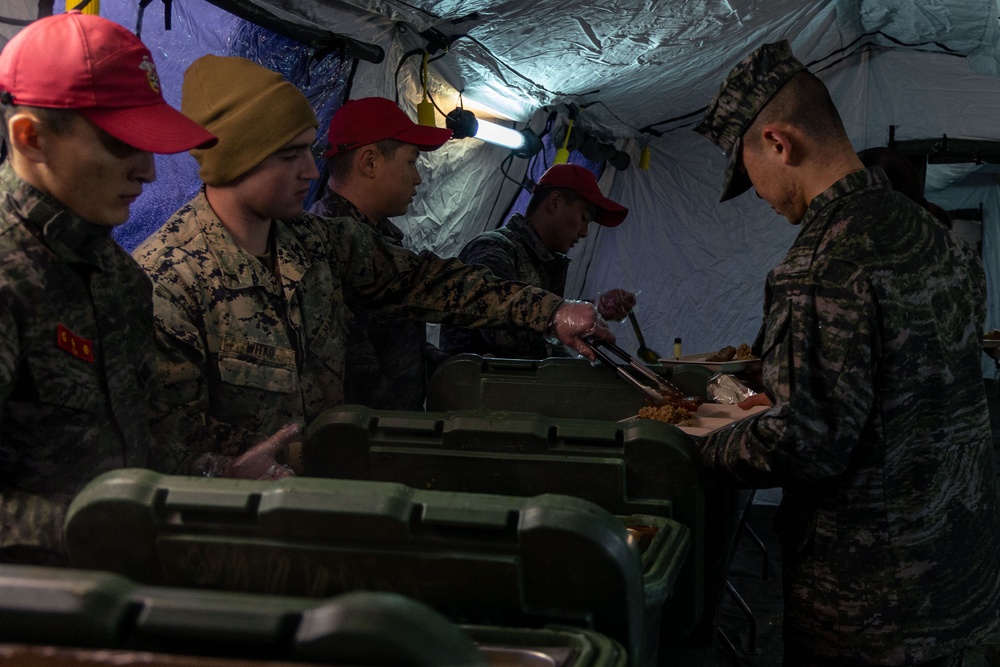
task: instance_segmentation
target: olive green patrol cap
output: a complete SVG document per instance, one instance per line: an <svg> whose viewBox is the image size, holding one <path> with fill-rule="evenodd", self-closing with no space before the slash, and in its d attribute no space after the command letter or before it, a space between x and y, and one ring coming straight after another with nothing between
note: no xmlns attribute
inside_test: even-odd
<svg viewBox="0 0 1000 667"><path fill-rule="evenodd" d="M732 70L709 106L701 122L694 130L714 143L728 157L721 201L725 201L743 193L752 186L748 177L736 169L742 148L742 136L761 110L780 88L797 73L804 70L805 66L794 57L786 40L774 43L765 44L745 58Z"/></svg>

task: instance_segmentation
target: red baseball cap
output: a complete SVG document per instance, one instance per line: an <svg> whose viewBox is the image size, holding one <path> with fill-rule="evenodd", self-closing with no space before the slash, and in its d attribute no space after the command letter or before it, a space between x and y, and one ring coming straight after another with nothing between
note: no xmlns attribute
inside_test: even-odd
<svg viewBox="0 0 1000 667"><path fill-rule="evenodd" d="M368 97L345 102L337 111L331 120L328 133L329 147L323 156L328 157L383 140L392 139L415 145L422 151L435 151L451 138L452 130L415 124L392 100L380 97Z"/></svg>
<svg viewBox="0 0 1000 667"><path fill-rule="evenodd" d="M569 189L574 191L597 208L594 221L601 225L608 227L615 227L623 222L628 213L627 208L603 196L594 174L587 168L573 164L556 164L546 170L535 186L534 191L549 188L560 188Z"/></svg>
<svg viewBox="0 0 1000 667"><path fill-rule="evenodd" d="M36 20L17 33L0 53L0 92L9 93L13 104L75 111L115 138L141 150L166 154L182 152L194 148L206 148L218 142L215 136L166 103L161 92L160 81L150 52L134 34L115 22L97 16L72 11Z"/></svg>

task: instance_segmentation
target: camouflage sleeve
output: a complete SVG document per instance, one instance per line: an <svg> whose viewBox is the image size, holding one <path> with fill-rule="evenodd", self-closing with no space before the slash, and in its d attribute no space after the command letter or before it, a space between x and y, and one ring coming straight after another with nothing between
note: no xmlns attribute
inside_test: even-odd
<svg viewBox="0 0 1000 667"><path fill-rule="evenodd" d="M187 473L195 455L210 452L236 453L244 451L267 436L214 420L209 413L208 354L194 319L185 305L182 297L169 291L162 282L154 283L156 330L156 355L157 385L152 404L152 430L157 437L165 442L181 443L190 450L188 456L179 459L180 473ZM174 459L179 460L174 450Z"/></svg>
<svg viewBox="0 0 1000 667"><path fill-rule="evenodd" d="M498 234L477 237L468 243L459 254L459 259L466 264L484 266L499 278L513 281L518 279L517 267L514 259L515 250L510 241ZM481 328L476 333L496 355L522 357L543 356L546 349L544 340L535 332L513 331L501 328Z"/></svg>
<svg viewBox="0 0 1000 667"><path fill-rule="evenodd" d="M833 262L819 274L823 277L799 288L784 302L773 302L765 324L763 351L764 382L775 398L772 409L706 437L700 444L703 462L720 483L755 488L811 483L835 476L845 471L874 402L874 364L873 345L877 344L876 307L872 288L864 273L849 263Z"/></svg>
<svg viewBox="0 0 1000 667"><path fill-rule="evenodd" d="M429 252L415 253L389 244L374 230L346 219L326 226L328 233L334 235L338 261L345 280L349 299L360 300L368 307L424 321L446 323L469 327L504 326L541 332L545 330L562 297L523 283L501 280L483 266L469 266L457 259L443 259Z"/></svg>

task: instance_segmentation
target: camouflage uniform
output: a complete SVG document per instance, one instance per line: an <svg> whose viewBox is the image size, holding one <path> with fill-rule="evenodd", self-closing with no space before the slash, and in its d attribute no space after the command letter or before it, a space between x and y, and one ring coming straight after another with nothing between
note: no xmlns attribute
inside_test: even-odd
<svg viewBox="0 0 1000 667"><path fill-rule="evenodd" d="M259 260L238 247L210 207L203 191L173 216L133 254L153 280L158 346L157 374L161 397L156 412L157 425L167 433L197 433L190 442L197 450L236 454L293 419L309 422L323 410L342 403L348 306L359 303L386 313L432 321L453 321L472 326L506 324L542 331L563 299L522 284L500 282L483 270L425 253L416 254L389 244L374 230L351 219L324 219L308 213L271 225L280 279Z"/></svg>
<svg viewBox="0 0 1000 667"><path fill-rule="evenodd" d="M0 212L0 339L4 343L0 350L0 549L29 553L62 552L62 521L67 504L84 485L100 473L125 466L149 466L171 473L177 464L166 452L154 452L164 457L151 461L148 398L153 385L153 327L149 280L110 237L111 228L93 225L72 214L57 201L23 181L6 162L0 166L0 190L5 196ZM0 551L0 560L17 560L12 554Z"/></svg>
<svg viewBox="0 0 1000 667"><path fill-rule="evenodd" d="M426 325L419 321L373 312L361 306L351 306L348 323L346 363L344 386L344 402L391 410L423 410L429 376L446 355L426 341ZM334 218L346 217L376 229L388 243L402 247L404 236L401 230L387 219L372 221L347 199L332 191L310 209L316 215Z"/></svg>
<svg viewBox="0 0 1000 667"><path fill-rule="evenodd" d="M768 275L762 360L764 382L774 403L771 409L706 438L700 444L704 463L717 482L746 487L785 487L776 527L785 547L785 642L798 651L834 659L835 664L916 664L960 651L996 629L1000 589L1000 507L980 358L986 291L981 263L966 246L918 206L892 190L881 168L851 173L811 201L798 236L783 262Z"/></svg>
<svg viewBox="0 0 1000 667"><path fill-rule="evenodd" d="M482 233L465 245L458 258L467 264L484 265L500 278L521 281L560 295L564 294L569 260L565 255L548 250L524 216L516 213L503 228ZM497 357L539 359L562 354L562 350L546 342L543 336L531 333L496 329L469 330L451 326L443 326L439 343L443 351L449 354L468 352L493 355Z"/></svg>

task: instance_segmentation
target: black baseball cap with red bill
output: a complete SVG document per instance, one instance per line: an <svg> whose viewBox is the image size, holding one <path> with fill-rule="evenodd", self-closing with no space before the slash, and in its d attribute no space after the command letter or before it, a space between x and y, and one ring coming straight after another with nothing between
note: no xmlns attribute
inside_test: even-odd
<svg viewBox="0 0 1000 667"><path fill-rule="evenodd" d="M170 154L215 145L216 137L164 101L156 68L149 50L134 34L115 22L93 15L72 11L35 20L17 33L0 52L0 93L7 104L74 110L113 137L138 149L155 153Z"/></svg>
<svg viewBox="0 0 1000 667"><path fill-rule="evenodd" d="M438 149L452 137L452 130L415 124L392 100L380 97L366 97L345 102L335 113L330 123L328 133L329 147L323 156L328 158L370 144L389 139L415 145L422 151L432 151Z"/></svg>
<svg viewBox="0 0 1000 667"><path fill-rule="evenodd" d="M595 175L588 169L582 166L573 164L556 164L546 170L534 187L534 192L550 188L559 188L573 190L583 198L595 206L597 210L593 221L605 227L614 227L622 223L628 214L628 209L603 195L598 185Z"/></svg>

